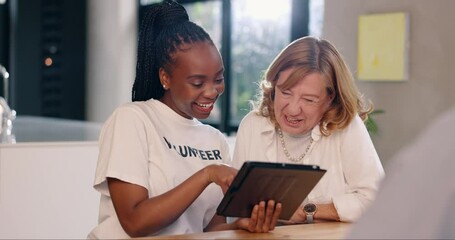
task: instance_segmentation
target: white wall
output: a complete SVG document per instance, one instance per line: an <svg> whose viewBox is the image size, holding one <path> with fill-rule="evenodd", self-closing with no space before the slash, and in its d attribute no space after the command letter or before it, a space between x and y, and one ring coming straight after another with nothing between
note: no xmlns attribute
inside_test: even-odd
<svg viewBox="0 0 455 240"><path fill-rule="evenodd" d="M361 91L368 97L372 99L376 107L385 110L385 114L376 117L381 132L372 138L384 164L403 147L410 143L426 126L436 115L448 109L455 104L455 82L453 77L455 49L455 15L453 11L455 7L455 1L449 0L343 0L325 0L325 15L323 37L334 43L345 57L352 70L356 71L357 65L357 36L358 16L362 14L404 11L410 14L410 76L408 81L395 83L385 82L358 82Z"/></svg>
<svg viewBox="0 0 455 240"><path fill-rule="evenodd" d="M125 102L131 101L131 90L135 75L137 36L137 1L129 0L88 0L88 12L87 67L87 120L94 122L104 122L117 106Z"/></svg>

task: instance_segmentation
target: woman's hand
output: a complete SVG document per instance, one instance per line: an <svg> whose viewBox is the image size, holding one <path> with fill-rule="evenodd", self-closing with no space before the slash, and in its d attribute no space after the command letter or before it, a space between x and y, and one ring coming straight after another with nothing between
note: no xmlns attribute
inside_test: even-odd
<svg viewBox="0 0 455 240"><path fill-rule="evenodd" d="M269 200L267 204L263 201L255 205L252 211L250 218L241 218L235 221L239 229L244 229L250 231L248 232L252 232L265 233L274 230L282 208L281 203L275 204L275 201Z"/></svg>
<svg viewBox="0 0 455 240"><path fill-rule="evenodd" d="M295 224L304 223L306 220L306 216L303 210L303 207L298 207L297 209L289 220L288 222L284 223L285 224Z"/></svg>
<svg viewBox="0 0 455 240"><path fill-rule="evenodd" d="M209 184L213 182L214 183L220 186L224 194L227 190L231 184L238 171L238 170L227 165L221 164L214 164L207 166L204 170L205 174L206 173Z"/></svg>

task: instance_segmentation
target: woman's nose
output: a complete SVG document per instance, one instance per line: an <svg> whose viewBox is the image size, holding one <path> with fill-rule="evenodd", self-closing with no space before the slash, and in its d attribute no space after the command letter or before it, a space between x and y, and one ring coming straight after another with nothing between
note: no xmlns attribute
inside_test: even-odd
<svg viewBox="0 0 455 240"><path fill-rule="evenodd" d="M289 115L297 115L301 113L302 111L302 110L299 99L295 98L294 98L290 100L287 106L287 111Z"/></svg>
<svg viewBox="0 0 455 240"><path fill-rule="evenodd" d="M224 88L223 86L215 85L209 85L204 91L204 96L208 98L213 99L217 97L223 93L224 92Z"/></svg>
<svg viewBox="0 0 455 240"><path fill-rule="evenodd" d="M213 99L217 97L217 96L221 94L219 91L221 91L215 86L208 86L204 91L204 96L208 98Z"/></svg>

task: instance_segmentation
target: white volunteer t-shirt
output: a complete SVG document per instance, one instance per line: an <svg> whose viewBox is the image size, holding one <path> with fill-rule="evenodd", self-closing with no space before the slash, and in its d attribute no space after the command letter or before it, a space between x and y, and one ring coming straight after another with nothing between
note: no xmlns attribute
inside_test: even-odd
<svg viewBox="0 0 455 240"><path fill-rule="evenodd" d="M117 178L123 181L139 185L147 189L150 197L162 194L174 188L196 172L209 164L230 163L229 147L223 134L218 130L195 119L187 119L179 115L160 101L151 99L147 101L128 103L115 110L103 127L99 140L100 150L94 185L95 189L101 193L99 216L99 225L92 230L88 236L90 238L130 238L122 228L116 215L109 193L106 180L107 177ZM173 223L154 235L182 234L187 233L202 232L204 227L210 222L223 195L220 187L212 183L205 190L187 210Z"/></svg>

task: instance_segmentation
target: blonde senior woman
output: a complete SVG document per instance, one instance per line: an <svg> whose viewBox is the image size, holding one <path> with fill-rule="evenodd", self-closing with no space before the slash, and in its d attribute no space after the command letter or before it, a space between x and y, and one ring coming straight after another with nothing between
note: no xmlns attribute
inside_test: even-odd
<svg viewBox="0 0 455 240"><path fill-rule="evenodd" d="M316 221L342 221L351 222L356 220L373 200L378 189L378 185L384 174L380 160L363 121L367 119L368 113L372 111L372 105L363 99L356 86L350 71L336 48L328 41L312 37L303 37L291 43L281 51L269 66L261 83L261 91L254 109L242 121L238 130L232 165L238 169L247 160L318 165L328 171L296 211L288 223L312 223Z"/></svg>

